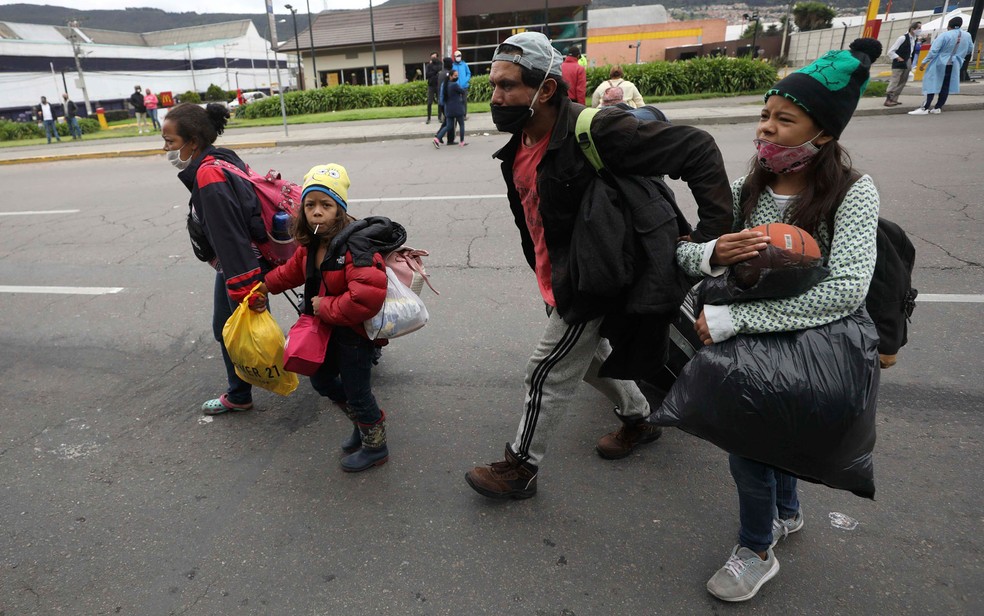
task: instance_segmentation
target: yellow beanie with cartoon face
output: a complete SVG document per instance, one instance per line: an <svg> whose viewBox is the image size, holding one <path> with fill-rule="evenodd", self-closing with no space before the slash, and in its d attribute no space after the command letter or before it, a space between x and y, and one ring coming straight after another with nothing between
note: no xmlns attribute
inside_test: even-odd
<svg viewBox="0 0 984 616"><path fill-rule="evenodd" d="M329 164L318 165L310 169L304 177L302 188L302 201L312 191L324 192L333 198L343 210L347 211L347 193L350 186L350 181L347 172L343 166L333 163Z"/></svg>

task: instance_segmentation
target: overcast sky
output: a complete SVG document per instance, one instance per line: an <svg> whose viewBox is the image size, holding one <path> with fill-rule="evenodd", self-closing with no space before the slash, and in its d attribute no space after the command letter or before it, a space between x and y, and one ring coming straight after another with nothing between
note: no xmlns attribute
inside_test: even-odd
<svg viewBox="0 0 984 616"><path fill-rule="evenodd" d="M197 0L52 0L44 2L25 2L25 0L0 0L0 5L19 4L47 5L90 10L111 9L124 9L128 7L150 7L172 12L225 13L261 14L266 12L266 0L221 0L212 2ZM283 5L289 3L306 12L309 3L312 14L324 10L366 8L369 4L369 0L295 0L274 0L273 7L275 13L287 13ZM382 0L374 0L374 6L383 4Z"/></svg>

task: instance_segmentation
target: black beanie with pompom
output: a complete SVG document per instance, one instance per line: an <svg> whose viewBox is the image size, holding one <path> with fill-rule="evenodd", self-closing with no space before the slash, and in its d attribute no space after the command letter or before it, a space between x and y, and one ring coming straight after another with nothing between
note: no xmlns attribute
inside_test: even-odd
<svg viewBox="0 0 984 616"><path fill-rule="evenodd" d="M848 50L830 51L812 63L782 79L764 95L766 100L771 96L778 95L785 97L804 109L827 134L838 139L851 118L868 84L871 64L881 55L883 47L877 39L861 38L853 41Z"/></svg>

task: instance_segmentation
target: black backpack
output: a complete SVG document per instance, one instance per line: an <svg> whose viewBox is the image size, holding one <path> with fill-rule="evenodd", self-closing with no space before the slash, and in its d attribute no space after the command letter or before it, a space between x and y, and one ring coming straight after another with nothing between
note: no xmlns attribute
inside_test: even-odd
<svg viewBox="0 0 984 616"><path fill-rule="evenodd" d="M902 228L892 221L879 217L878 221L876 245L877 253L874 271L865 301L866 309L874 322L879 335L878 349L883 369L895 364L895 357L900 349L907 343L907 326L913 312L918 291L911 286L911 277L915 260L915 248ZM746 184L742 185L739 202L744 202L748 195Z"/></svg>

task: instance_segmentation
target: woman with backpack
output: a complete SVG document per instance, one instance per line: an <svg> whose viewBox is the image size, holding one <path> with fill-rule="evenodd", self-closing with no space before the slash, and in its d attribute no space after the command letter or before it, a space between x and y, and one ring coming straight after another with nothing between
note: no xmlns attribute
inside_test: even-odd
<svg viewBox="0 0 984 616"><path fill-rule="evenodd" d="M778 221L799 226L817 239L828 275L799 295L719 305L704 304L694 326L702 343L721 350L697 354L688 366L694 379L709 378L713 358L704 363L703 356L723 357L744 352L760 359L776 382L737 377L743 384L742 397L730 389L720 395L736 400L727 413L747 412L743 425L757 425L750 416L759 414L750 407L781 408L796 389L824 392L826 398L853 410L871 403L872 421L861 428L863 439L874 441L873 400L877 393L877 333L863 306L875 264L879 196L871 177L857 173L839 140L868 83L870 64L881 54L881 45L875 39L857 39L847 51L831 51L812 64L784 78L766 93L754 141L757 151L747 175L733 182L734 232L707 243L680 242L677 249L677 262L690 276L721 276L727 266L750 260L768 247L767 236L751 228ZM730 454L730 469L739 494L739 539L724 566L706 583L709 593L723 601L746 601L780 569L773 550L778 540L802 529L805 523L797 495L797 477L759 461L799 448L811 435L798 433L786 443L767 442L754 451L754 458ZM846 334L838 340L862 341L854 346L830 344L837 366L793 365L803 382L792 382L769 362L771 340L796 341L797 337L776 337L775 333L822 329L837 324ZM686 374L673 386L662 408L649 421L666 426L664 409L696 400L702 395L688 386ZM813 410L795 406L790 423L806 424ZM851 380L860 380L865 400L850 399L851 385ZM812 356L808 350L783 356L788 365ZM858 364L866 368L850 375L843 372ZM744 441L751 441L757 434L745 434ZM768 416L763 422L781 421Z"/></svg>
<svg viewBox="0 0 984 616"><path fill-rule="evenodd" d="M344 472L359 472L384 464L388 459L384 412L379 407L370 386L374 351L380 342L369 339L363 323L380 312L387 294L387 275L383 255L402 245L407 237L404 227L383 217L373 217L357 220L348 213L347 195L350 183L346 170L338 163L314 166L304 177L301 207L291 221L291 234L300 247L286 263L269 272L259 290L263 293L278 293L305 285L305 312L312 314L330 330L323 363L310 378L312 387L321 395L335 402L353 423L353 431L341 446L344 456L340 463Z"/></svg>
<svg viewBox="0 0 984 616"><path fill-rule="evenodd" d="M611 66L609 79L603 82L597 87L592 96L592 107L599 107L609 88L617 87L622 90L622 100L633 108L638 108L644 105L645 101L635 85L631 82L623 79L624 72L620 65Z"/></svg>
<svg viewBox="0 0 984 616"><path fill-rule="evenodd" d="M251 185L243 178L223 170L215 161L225 161L245 171L249 167L232 150L214 147L214 142L224 130L229 117L229 111L222 105L211 103L204 108L188 102L174 106L163 121L162 134L167 160L179 170L178 177L191 193L188 226L196 256L217 269L213 291L212 333L220 345L228 380L226 392L202 405L202 412L207 415L249 410L253 407L252 386L237 375L223 340L222 329L232 313L254 286L262 281L262 273L270 268L255 245L255 241L264 241L267 237L259 211L259 202ZM262 311L266 309L266 298L254 293L249 303L252 309Z"/></svg>

